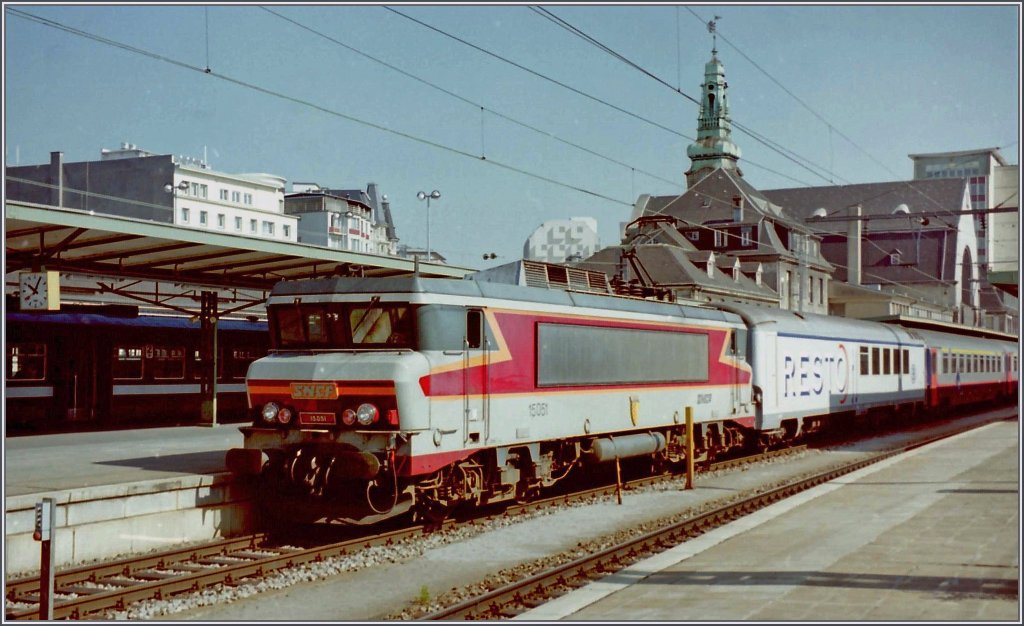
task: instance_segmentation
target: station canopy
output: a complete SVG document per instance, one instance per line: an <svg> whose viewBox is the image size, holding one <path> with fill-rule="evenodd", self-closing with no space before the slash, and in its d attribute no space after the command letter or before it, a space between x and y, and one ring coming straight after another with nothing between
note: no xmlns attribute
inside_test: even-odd
<svg viewBox="0 0 1024 626"><path fill-rule="evenodd" d="M246 289L268 291L280 280L330 277L336 275L391 276L411 275L418 270L421 276L459 278L474 270L441 264L421 262L399 257L346 251L302 244L231 235L149 221L8 200L5 204L5 273L44 269L62 272L177 283L226 289Z"/></svg>

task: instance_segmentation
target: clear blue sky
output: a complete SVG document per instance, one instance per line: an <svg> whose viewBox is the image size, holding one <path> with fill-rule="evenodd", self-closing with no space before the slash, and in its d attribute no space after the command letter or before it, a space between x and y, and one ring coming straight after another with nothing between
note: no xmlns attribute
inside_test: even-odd
<svg viewBox="0 0 1024 626"><path fill-rule="evenodd" d="M672 89L697 97L712 43L704 22L718 14L719 56L726 68L732 120L797 154L805 167L736 130L745 178L758 189L911 179L910 153L1000 147L1008 162L1019 163L1020 4L947 6L545 6L547 10L670 85L666 86L563 29L526 6L390 6L398 11L590 96L582 96L379 6L273 6L274 15L256 5L114 6L5 4L4 144L6 164L48 163L50 151L64 151L66 161L95 160L101 150L129 142L152 152L203 156L204 148L214 169L227 172L268 172L295 181L356 189L374 181L390 198L400 238L411 245L426 245L426 211L416 192L440 190L443 197L431 204L431 245L458 266L486 267L521 258L523 241L544 220L586 215L598 219L602 244L614 244L638 194L664 195L683 192L687 145L696 134L697 106ZM13 13L20 10L175 62L160 60L27 20ZM463 101L364 57L339 43L460 96ZM222 76L292 98L288 100L225 80ZM344 116L415 137L421 142L369 126ZM212 69L211 75L181 65ZM500 258L482 261L488 251Z"/></svg>

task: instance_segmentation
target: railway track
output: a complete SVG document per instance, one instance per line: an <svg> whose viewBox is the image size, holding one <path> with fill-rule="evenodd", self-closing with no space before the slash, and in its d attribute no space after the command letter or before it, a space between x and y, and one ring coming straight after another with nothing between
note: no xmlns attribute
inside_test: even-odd
<svg viewBox="0 0 1024 626"><path fill-rule="evenodd" d="M812 475L651 531L564 564L558 565L421 617L422 620L490 620L511 618L561 595L621 570L636 562L672 548L690 539L801 492L907 451L971 430L985 424L976 424L909 443Z"/></svg>
<svg viewBox="0 0 1024 626"><path fill-rule="evenodd" d="M82 619L105 610L123 610L133 602L154 599L165 599L177 594L195 592L218 585L234 585L245 579L266 576L278 570L351 554L369 547L394 544L422 534L464 523L474 524L477 518L460 521L450 520L430 526L422 525L305 548L283 545L268 534L261 533L184 548L59 571L55 573L53 612L55 619ZM12 580L6 584L5 594L8 604L5 615L8 620L37 619L40 589L39 577ZM499 514L511 516L613 494L617 487L613 484L504 507ZM804 450L805 445L707 464L701 471L712 471L798 453ZM660 475L627 481L621 487L628 490L676 478L672 475Z"/></svg>

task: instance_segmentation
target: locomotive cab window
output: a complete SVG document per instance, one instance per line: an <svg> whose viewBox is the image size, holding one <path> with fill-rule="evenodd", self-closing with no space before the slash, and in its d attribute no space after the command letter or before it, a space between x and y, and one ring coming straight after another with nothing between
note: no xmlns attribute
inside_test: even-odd
<svg viewBox="0 0 1024 626"><path fill-rule="evenodd" d="M269 314L273 346L277 349L390 349L401 348L410 349L415 346L413 318L410 305L405 303L381 303L375 298L367 303L344 303L277 305L270 307Z"/></svg>

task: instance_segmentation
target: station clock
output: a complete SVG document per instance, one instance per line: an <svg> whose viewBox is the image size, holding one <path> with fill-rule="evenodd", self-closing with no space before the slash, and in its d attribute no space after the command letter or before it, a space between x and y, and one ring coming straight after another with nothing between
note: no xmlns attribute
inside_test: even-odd
<svg viewBox="0 0 1024 626"><path fill-rule="evenodd" d="M39 272L21 272L19 276L19 293L21 310L60 310L60 288L59 273L55 271L41 271Z"/></svg>

